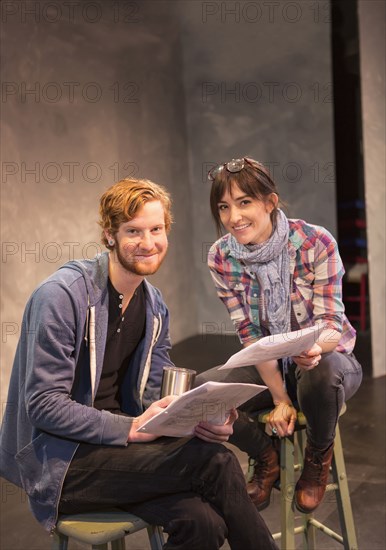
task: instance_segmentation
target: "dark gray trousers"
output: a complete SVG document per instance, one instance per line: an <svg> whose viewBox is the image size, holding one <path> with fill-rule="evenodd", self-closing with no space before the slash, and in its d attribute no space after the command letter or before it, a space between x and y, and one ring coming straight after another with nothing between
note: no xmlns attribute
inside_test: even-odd
<svg viewBox="0 0 386 550"><path fill-rule="evenodd" d="M149 443L131 443L126 447L118 447L81 444L71 464L65 479L58 513L65 514L104 509L110 507L121 507L139 516L149 523L161 525L169 536L164 548L168 550L216 550L222 546L227 537L231 550L273 550L277 548L264 522L247 494L244 476L236 456L222 444L206 443L197 438L181 439L163 437Z"/></svg>
<svg viewBox="0 0 386 550"><path fill-rule="evenodd" d="M360 365L353 354L344 354L335 351L323 354L320 363L314 369L307 371L302 370L293 363L290 365L286 379L287 390L292 400L306 416L308 424L307 431L307 439L315 447L322 450L328 448L335 438L335 431L340 411L344 402L351 398L360 386L362 379L362 370ZM239 410L239 418L234 425L234 432L229 441L254 459L264 448L271 444L270 439L256 422L251 422L250 418L255 418L257 411L273 407L271 393L267 390L262 392L241 406ZM211 369L201 374L196 378L195 385L200 385L209 380L220 382L236 382L260 384L265 385L254 366L225 370Z"/></svg>

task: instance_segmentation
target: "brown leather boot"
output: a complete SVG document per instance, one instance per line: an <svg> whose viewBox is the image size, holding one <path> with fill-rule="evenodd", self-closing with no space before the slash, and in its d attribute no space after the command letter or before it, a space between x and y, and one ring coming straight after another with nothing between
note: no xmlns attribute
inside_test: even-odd
<svg viewBox="0 0 386 550"><path fill-rule="evenodd" d="M273 485L278 480L280 473L280 469L278 455L272 445L271 445L262 452L259 456L255 458L254 471L252 478L247 485L247 491L253 503L254 503L258 510L262 510L268 506L270 502L270 497Z"/></svg>
<svg viewBox="0 0 386 550"><path fill-rule="evenodd" d="M332 461L334 444L324 451L317 450L307 443L305 451L304 464L304 468L295 488L295 502L297 509L303 513L310 513L317 508L323 498L325 491L329 473L329 469Z"/></svg>

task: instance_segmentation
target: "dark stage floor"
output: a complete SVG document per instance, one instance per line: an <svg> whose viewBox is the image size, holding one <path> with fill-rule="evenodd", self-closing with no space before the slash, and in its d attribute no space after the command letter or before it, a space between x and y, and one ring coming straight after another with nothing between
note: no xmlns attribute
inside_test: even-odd
<svg viewBox="0 0 386 550"><path fill-rule="evenodd" d="M348 404L348 409L340 422L344 450L354 516L358 538L359 550L386 550L385 511L385 415L386 377L375 379L370 377L371 368L366 358L369 354L368 339L366 334L359 338L357 354L364 367L365 376L361 388ZM0 550L50 550L50 537L31 516L24 494L14 486L2 481L0 546ZM172 356L178 366L195 369L201 371L221 363L240 347L235 337L208 336L191 338L175 346ZM329 496L320 506L315 517L335 529L339 530L334 501ZM275 492L270 507L261 513L273 533L279 530L279 493ZM149 548L145 531L126 537L126 548L132 550L144 550ZM320 533L317 537L317 550L333 550L343 548L340 544ZM77 550L90 548L78 543L70 543L69 550ZM247 456L237 450L237 454L243 467L246 468ZM298 547L301 547L301 537L298 537ZM224 550L230 547L225 545Z"/></svg>

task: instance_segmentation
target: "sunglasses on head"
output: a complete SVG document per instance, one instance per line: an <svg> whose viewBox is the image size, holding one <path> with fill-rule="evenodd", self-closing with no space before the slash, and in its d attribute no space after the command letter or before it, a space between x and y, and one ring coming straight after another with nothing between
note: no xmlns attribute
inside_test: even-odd
<svg viewBox="0 0 386 550"><path fill-rule="evenodd" d="M217 176L219 176L224 169L231 173L238 173L244 168L246 163L253 166L251 160L245 157L238 159L233 159L228 162L220 164L212 168L208 173L208 180L214 181Z"/></svg>

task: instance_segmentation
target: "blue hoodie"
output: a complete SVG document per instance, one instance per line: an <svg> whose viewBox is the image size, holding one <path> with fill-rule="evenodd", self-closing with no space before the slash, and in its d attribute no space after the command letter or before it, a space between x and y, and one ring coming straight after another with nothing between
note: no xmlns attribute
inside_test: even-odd
<svg viewBox="0 0 386 550"><path fill-rule="evenodd" d="M55 527L62 486L70 463L80 442L104 445L125 446L132 418L140 415L151 403L159 398L163 366L172 364L168 354L170 347L168 311L159 291L145 280L146 306L146 334L135 350L121 387L121 407L128 417L93 408L93 402L102 371L108 321L108 254L104 253L91 260L69 262L46 280L34 291L26 306L10 382L8 398L0 438L0 455L1 475L11 482L24 489L28 495L31 509L36 518L49 531Z"/></svg>

